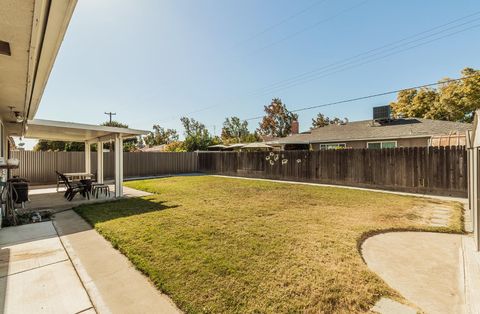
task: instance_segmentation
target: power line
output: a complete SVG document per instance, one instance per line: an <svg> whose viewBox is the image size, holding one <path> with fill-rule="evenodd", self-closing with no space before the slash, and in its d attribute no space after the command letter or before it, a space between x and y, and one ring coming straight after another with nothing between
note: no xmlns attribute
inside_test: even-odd
<svg viewBox="0 0 480 314"><path fill-rule="evenodd" d="M358 101L387 95L399 93L399 92L411 90L423 88L455 82L464 80L470 78L480 76L480 74L476 74L460 78L446 80L439 82L426 84L408 88L401 89L364 96L338 101L317 105L297 109L290 111L295 113L308 110L330 106L346 103ZM258 117L254 117L243 119L247 121L256 120L263 118L263 116L256 116Z"/></svg>
<svg viewBox="0 0 480 314"><path fill-rule="evenodd" d="M360 2L341 11L337 13L319 21L309 26L303 28L280 39L272 42L255 50L247 55L251 55L259 52L285 41L297 36L302 33L309 30L319 26L320 25L324 23L334 19L354 9L363 5L370 0L364 0Z"/></svg>
<svg viewBox="0 0 480 314"><path fill-rule="evenodd" d="M431 29L383 46L378 48L372 49L364 53L339 61L330 64L295 76L289 79L283 80L269 85L258 90L250 95L259 95L289 88L327 76L339 72L339 71L330 72L339 68L345 70L361 65L382 59L386 57L419 47L438 40L478 27L480 25L475 25L437 37L431 40L424 41L424 40L472 23L480 20L480 18L477 18L419 38L405 42L408 39L417 37L422 34L428 33L436 29L441 28L458 21L473 16L468 16ZM420 42L419 44L410 46L416 42ZM396 50L404 46L408 47ZM473 14L478 15L480 11ZM388 47L392 48L384 50ZM381 52L372 53L376 51ZM392 51L391 54L387 52ZM373 57L381 56L377 58ZM367 62L361 62L367 60Z"/></svg>
<svg viewBox="0 0 480 314"><path fill-rule="evenodd" d="M433 31L455 23L469 18L476 15L480 14L480 11L478 11L473 13L456 19L451 21L431 28L426 30L403 38L384 45L379 47L374 48L367 51L330 64L325 66L320 67L294 76L290 78L275 82L264 87L258 89L253 92L260 91L273 86L299 78L311 74L315 73L319 71L337 64L345 63L346 62L369 54L375 51L381 50L388 47L401 43L405 41Z"/></svg>
<svg viewBox="0 0 480 314"><path fill-rule="evenodd" d="M329 65L318 68L293 77L293 78L284 80L268 85L263 93L253 93L249 95L262 95L286 89L331 75L337 73L341 72L392 56L442 39L448 37L467 31L474 28L480 27L480 24L478 24L428 40L412 46L409 46L403 49L397 50L399 44L404 42L409 39L415 38L421 35L426 34L480 14L480 10L473 13L440 25L401 39L374 49L364 52L343 60L335 62ZM422 41L429 38L471 23L480 19L475 17L475 19L456 25L408 42L401 45L410 45L415 42ZM208 110L220 106L218 105L211 105L185 114L188 115ZM393 47L382 52L371 54L371 52L378 51L393 46ZM393 50L393 52L385 54L387 52ZM172 121L172 119L164 122ZM273 87L268 88L269 85ZM275 85L280 85L275 87Z"/></svg>
<svg viewBox="0 0 480 314"><path fill-rule="evenodd" d="M111 124L112 120L112 116L117 114L114 112L105 112L103 113L109 116L109 121Z"/></svg>
<svg viewBox="0 0 480 314"><path fill-rule="evenodd" d="M380 60L391 56L400 53L419 47L444 38L449 37L462 32L475 28L480 27L480 23L476 25L472 26L462 30L445 35L416 45L408 48L385 55L360 63L356 64L333 71L320 76L311 78L303 81L299 83L288 85L269 92L264 94L271 93L275 91L283 90L305 83L311 82L327 76L341 72L354 68Z"/></svg>
<svg viewBox="0 0 480 314"><path fill-rule="evenodd" d="M305 13L309 11L313 8L322 4L326 3L328 0L323 0L321 1L317 0L312 3L308 6L297 12L283 19L278 22L271 25L258 32L239 42L231 48L235 48L256 38L284 24L285 24L296 17Z"/></svg>

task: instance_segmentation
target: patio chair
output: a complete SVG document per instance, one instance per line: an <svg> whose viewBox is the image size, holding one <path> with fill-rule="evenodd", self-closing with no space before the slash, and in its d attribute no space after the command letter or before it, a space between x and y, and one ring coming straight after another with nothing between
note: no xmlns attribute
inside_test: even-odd
<svg viewBox="0 0 480 314"><path fill-rule="evenodd" d="M57 175L56 190L58 193L60 185L65 185L65 183L62 178L59 172L57 171L55 171Z"/></svg>
<svg viewBox="0 0 480 314"><path fill-rule="evenodd" d="M66 192L65 190L64 196L68 201L72 201L76 194L79 193L84 197L86 197L90 200L89 194L88 187L82 183L72 182L63 174L56 171L57 174L66 187Z"/></svg>

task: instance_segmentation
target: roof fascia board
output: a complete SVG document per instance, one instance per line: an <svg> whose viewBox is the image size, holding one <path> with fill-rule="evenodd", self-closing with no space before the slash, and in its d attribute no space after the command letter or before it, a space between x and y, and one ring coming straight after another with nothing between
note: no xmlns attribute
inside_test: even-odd
<svg viewBox="0 0 480 314"><path fill-rule="evenodd" d="M384 137L380 137L364 138L344 139L320 140L315 141L315 140L309 142L312 144L325 143L343 141L351 142L352 141L370 141L387 140L400 139L421 138L430 138L434 135L419 135L415 136L404 136Z"/></svg>
<svg viewBox="0 0 480 314"><path fill-rule="evenodd" d="M45 12L39 13L39 17L47 18L46 26L39 38L34 39L39 43L42 42L38 55L37 65L35 68L35 72L31 74L32 82L31 90L27 107L26 117L31 120L36 114L42 96L59 50L77 2L77 0L69 0L55 1L37 0L36 2L44 3L49 2L50 6L44 6L38 5L39 9L44 9L49 8L48 14ZM43 30L37 27L38 32Z"/></svg>
<svg viewBox="0 0 480 314"><path fill-rule="evenodd" d="M123 134L123 136L134 136L145 135L149 134L149 131L126 128L113 127L107 126L95 125L76 123L72 122L58 121L38 119L28 121L28 125L33 125L50 127L54 127L74 129L90 130L95 131L109 132L112 133Z"/></svg>
<svg viewBox="0 0 480 314"><path fill-rule="evenodd" d="M29 105L31 101L33 87L38 67L38 63L41 53L45 31L48 19L48 13L50 6L50 0L39 0L34 2L32 25L32 29L30 39L30 43L28 61L27 82L24 106L22 109L24 116L27 116Z"/></svg>

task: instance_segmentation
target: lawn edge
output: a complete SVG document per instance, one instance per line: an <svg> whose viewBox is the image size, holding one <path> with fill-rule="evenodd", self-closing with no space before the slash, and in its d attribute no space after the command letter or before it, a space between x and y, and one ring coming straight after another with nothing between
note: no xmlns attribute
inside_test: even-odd
<svg viewBox="0 0 480 314"><path fill-rule="evenodd" d="M391 228L370 230L362 233L356 241L357 251L368 270L382 281L389 289L385 293L378 296L371 305L372 308L382 297L388 297L399 302L413 307L418 310L418 313L422 313L420 309L409 301L395 289L391 287L377 274L368 268L362 253L361 245L369 238L377 235L395 232L426 232L450 234L466 234L464 219L464 213L465 209L460 201L436 199L434 196L414 195L407 195L384 190L368 189L370 193L392 194L400 197L413 198L420 200L437 200L446 203L450 203L452 207L458 209L453 212L450 225L446 227L435 227L431 226L419 227ZM114 248L127 257L134 267L144 275L160 291L169 296L179 309L185 312L189 312L188 304L183 304L182 300L175 300L174 297L150 279L149 274L144 270L133 263L124 251L113 243L111 239L94 225L88 218L82 215L80 209L82 205L71 208L109 242ZM345 186L328 186L309 184L298 184L301 186L308 186L321 188L348 189L351 187ZM292 182L275 180L251 178L247 178L255 181L268 182L282 184L292 184ZM214 175L210 177L221 177L234 180L240 177ZM176 176L163 176L161 177L149 178L145 180L156 180L173 177ZM160 194L154 191L150 191L136 187L134 188L154 194ZM144 180L140 179L136 179L128 182L130 184ZM455 227L456 222L461 224Z"/></svg>
<svg viewBox="0 0 480 314"><path fill-rule="evenodd" d="M379 297L374 304L379 301L382 297L386 296L390 297L394 300L406 305L411 306L417 309L417 313L423 313L417 305L412 303L399 292L386 283L379 275L371 270L366 262L362 253L362 244L368 239L375 236L383 234L401 232L416 232L433 233L448 234L463 235L467 234L465 227L465 223L464 219L465 209L461 203L457 201L453 201L452 207L457 207L458 209L454 213L459 213L461 217L456 217L456 215L452 215L452 220L459 219L460 225L459 231L454 225L455 221L451 221L450 226L444 227L418 227L396 228L391 228L372 230L362 233L357 240L357 251L362 260L369 270L371 272L381 280L387 286L395 293L392 295L384 295Z"/></svg>

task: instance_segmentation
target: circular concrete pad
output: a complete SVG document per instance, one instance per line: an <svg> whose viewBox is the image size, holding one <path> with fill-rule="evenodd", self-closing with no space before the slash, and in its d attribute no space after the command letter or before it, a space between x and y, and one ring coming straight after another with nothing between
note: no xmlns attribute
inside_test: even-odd
<svg viewBox="0 0 480 314"><path fill-rule="evenodd" d="M463 313L464 305L463 280L461 250L461 235L420 232L392 232L374 236L366 240L362 246L362 254L369 268L380 276L388 284L410 301L427 313Z"/></svg>

